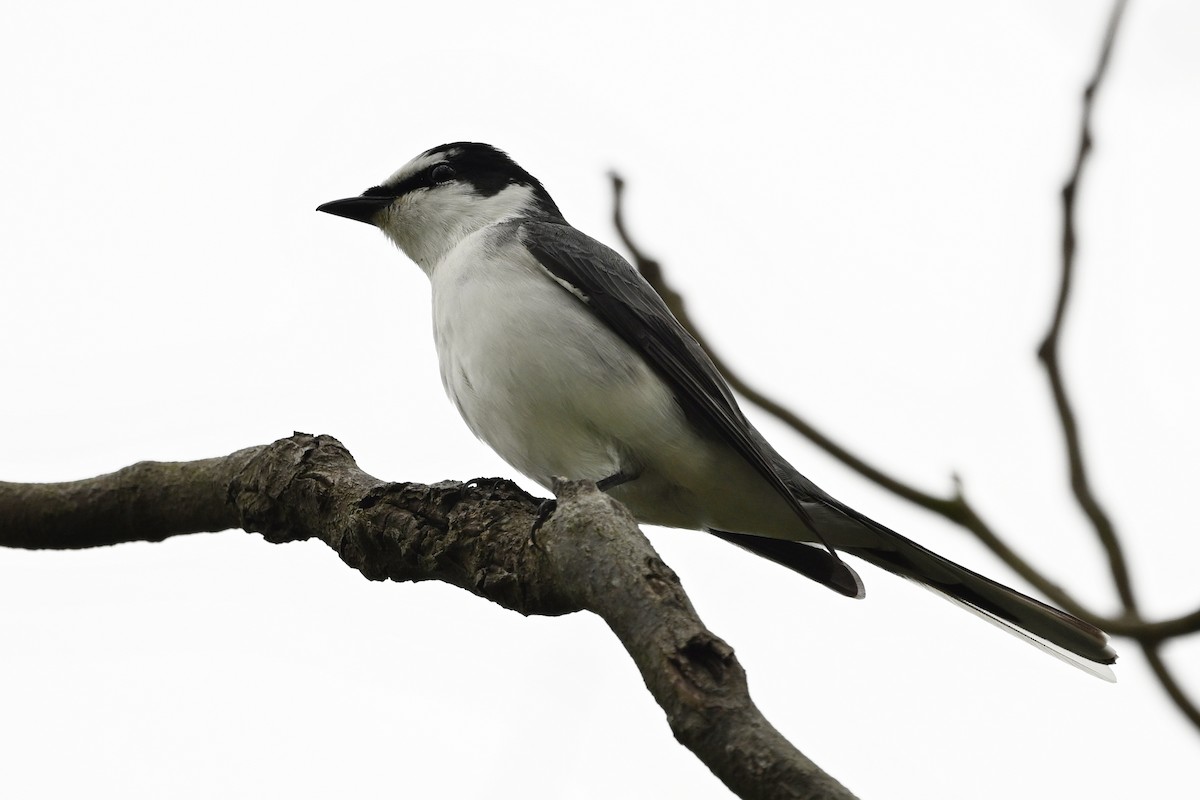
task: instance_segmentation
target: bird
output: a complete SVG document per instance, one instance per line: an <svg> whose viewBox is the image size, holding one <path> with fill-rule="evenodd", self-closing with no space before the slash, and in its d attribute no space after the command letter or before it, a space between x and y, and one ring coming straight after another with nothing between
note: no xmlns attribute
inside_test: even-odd
<svg viewBox="0 0 1200 800"><path fill-rule="evenodd" d="M1013 634L1094 675L1112 681L1116 654L1099 628L938 555L837 500L799 472L752 425L710 357L678 321L655 290L619 253L571 226L541 182L500 149L480 142L453 142L423 151L381 183L357 195L321 204L316 210L376 226L428 276L431 286L433 335L444 389L471 431L518 471L551 491L559 479L589 480L629 509L640 523L705 531L789 568L848 597L865 595L860 577L838 554L845 553L929 588Z"/></svg>

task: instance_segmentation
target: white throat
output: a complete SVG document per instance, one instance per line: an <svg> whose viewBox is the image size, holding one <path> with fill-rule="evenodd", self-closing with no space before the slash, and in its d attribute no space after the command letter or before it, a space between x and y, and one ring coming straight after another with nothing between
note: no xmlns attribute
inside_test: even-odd
<svg viewBox="0 0 1200 800"><path fill-rule="evenodd" d="M536 206L533 190L527 186L512 184L492 196L479 196L469 184L453 183L410 193L399 198L381 213L378 224L381 229L401 250L428 274L465 237L483 228L528 215Z"/></svg>

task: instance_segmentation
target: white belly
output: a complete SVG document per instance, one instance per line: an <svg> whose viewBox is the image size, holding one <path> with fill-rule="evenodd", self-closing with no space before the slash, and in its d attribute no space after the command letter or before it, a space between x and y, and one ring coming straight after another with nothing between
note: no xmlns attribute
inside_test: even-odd
<svg viewBox="0 0 1200 800"><path fill-rule="evenodd" d="M555 477L601 479L620 472L649 439L670 441L685 433L670 422L682 418L667 387L615 334L597 322L576 298L551 280L533 259L489 258L484 237L474 236L465 241L433 271L433 325L444 387L474 433L522 472L548 487ZM508 256L524 250L508 243ZM668 430L656 430L666 420Z"/></svg>
<svg viewBox="0 0 1200 800"><path fill-rule="evenodd" d="M643 522L696 529L715 528L792 538L802 535L803 526L770 486L731 448L696 433L687 422L670 389L619 336L598 321L577 297L553 281L524 249L509 242L501 259L485 234L468 237L432 271L434 332L444 387L472 431L518 470L549 489L555 478L600 480L620 473L637 478L611 492Z"/></svg>

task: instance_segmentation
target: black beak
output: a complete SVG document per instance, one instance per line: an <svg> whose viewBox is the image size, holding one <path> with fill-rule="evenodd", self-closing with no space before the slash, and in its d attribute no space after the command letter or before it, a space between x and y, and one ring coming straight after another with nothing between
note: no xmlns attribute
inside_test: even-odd
<svg viewBox="0 0 1200 800"><path fill-rule="evenodd" d="M373 225L373 220L376 214L394 201L396 197L371 195L362 195L328 202L318 206L316 210Z"/></svg>

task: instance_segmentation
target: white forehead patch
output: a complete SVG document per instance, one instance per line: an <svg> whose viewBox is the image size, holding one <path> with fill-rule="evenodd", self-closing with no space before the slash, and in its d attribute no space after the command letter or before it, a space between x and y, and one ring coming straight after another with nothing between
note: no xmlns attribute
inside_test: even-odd
<svg viewBox="0 0 1200 800"><path fill-rule="evenodd" d="M456 154L458 150L451 150L432 154L427 152L417 156L399 169L383 182L382 186L393 186L410 177L436 164L446 161L450 157Z"/></svg>

